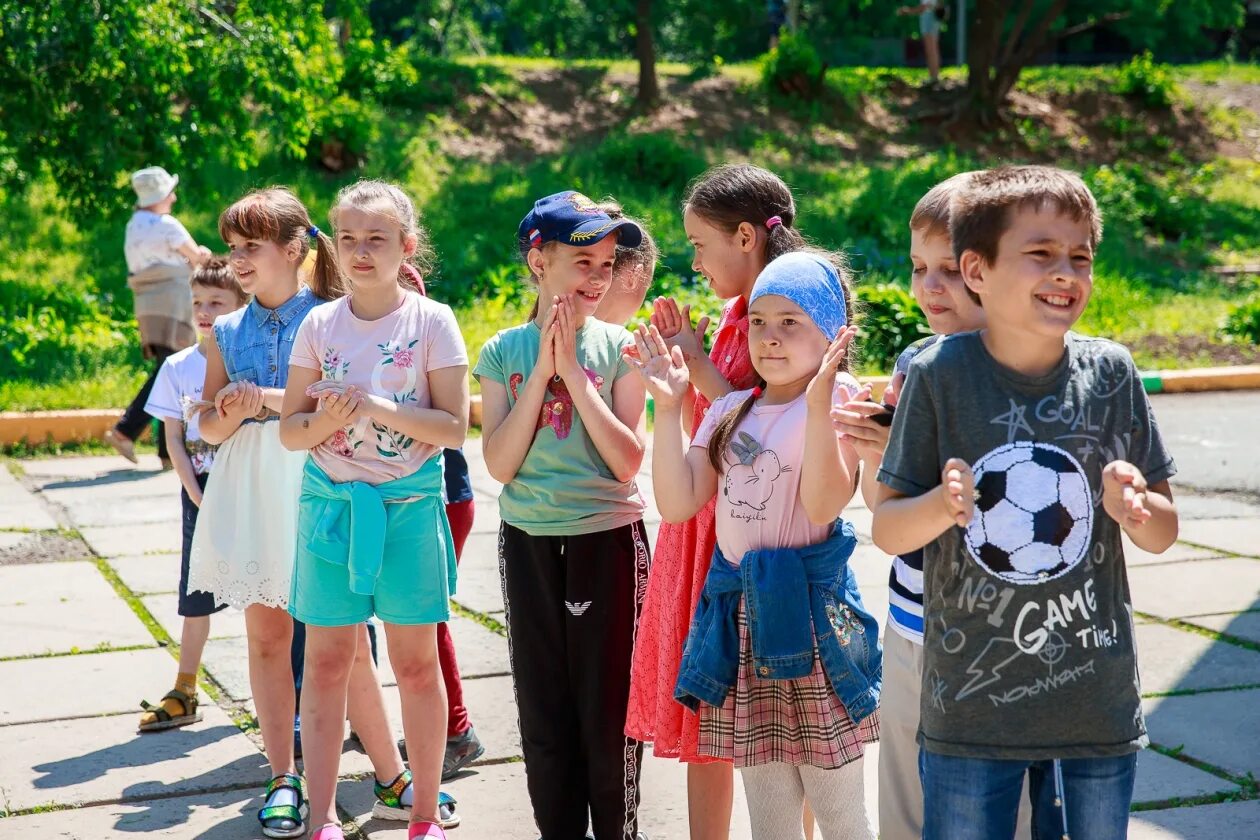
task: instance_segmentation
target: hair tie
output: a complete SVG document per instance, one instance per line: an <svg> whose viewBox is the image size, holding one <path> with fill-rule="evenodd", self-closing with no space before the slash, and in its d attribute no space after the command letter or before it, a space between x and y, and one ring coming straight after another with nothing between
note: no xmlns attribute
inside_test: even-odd
<svg viewBox="0 0 1260 840"><path fill-rule="evenodd" d="M761 386L754 386L752 390L752 396L754 400L759 398L763 392Z"/></svg>
<svg viewBox="0 0 1260 840"><path fill-rule="evenodd" d="M318 239L320 234L320 230L317 226L313 225L307 229L307 234L309 238L314 239Z"/></svg>
<svg viewBox="0 0 1260 840"><path fill-rule="evenodd" d="M766 220L764 224L767 230L771 230L775 227L784 223L780 215L775 215Z"/></svg>

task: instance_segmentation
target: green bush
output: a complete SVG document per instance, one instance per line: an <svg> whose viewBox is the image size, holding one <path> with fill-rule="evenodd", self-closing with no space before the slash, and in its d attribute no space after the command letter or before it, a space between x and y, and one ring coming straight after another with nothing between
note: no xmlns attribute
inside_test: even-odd
<svg viewBox="0 0 1260 840"><path fill-rule="evenodd" d="M888 283L873 285L860 285L855 288L860 308L859 369L888 372L901 351L918 339L932 333L925 318L911 294L900 286Z"/></svg>
<svg viewBox="0 0 1260 840"><path fill-rule="evenodd" d="M617 173L619 178L644 186L681 193L690 180L702 172L707 164L704 157L692 147L684 145L676 135L663 133L645 133L641 134L615 133L606 138L595 151L596 163L606 171Z"/></svg>
<svg viewBox="0 0 1260 840"><path fill-rule="evenodd" d="M139 341L134 325L118 322L99 312L69 316L51 306L36 307L31 305L22 313L0 312L0 369L13 378L28 378L45 381L76 374L90 374L95 369L121 361L138 360Z"/></svg>
<svg viewBox="0 0 1260 840"><path fill-rule="evenodd" d="M356 99L342 93L329 103L327 108L321 115L308 147L308 158L316 161L330 171L341 172L356 167L365 157L369 147L379 137L378 114L376 107L369 101Z"/></svg>
<svg viewBox="0 0 1260 840"><path fill-rule="evenodd" d="M778 46L767 54L761 61L761 77L763 85L772 93L809 100L817 99L823 88L825 67L817 51L811 43L802 34L786 33L781 36Z"/></svg>
<svg viewBox="0 0 1260 840"><path fill-rule="evenodd" d="M1231 307L1222 331L1231 338L1260 345L1260 296L1255 296L1242 303Z"/></svg>
<svg viewBox="0 0 1260 840"><path fill-rule="evenodd" d="M1167 65L1155 63L1151 51L1146 51L1118 69L1112 89L1116 94L1136 99L1151 108L1167 108L1174 102L1177 86L1173 73Z"/></svg>

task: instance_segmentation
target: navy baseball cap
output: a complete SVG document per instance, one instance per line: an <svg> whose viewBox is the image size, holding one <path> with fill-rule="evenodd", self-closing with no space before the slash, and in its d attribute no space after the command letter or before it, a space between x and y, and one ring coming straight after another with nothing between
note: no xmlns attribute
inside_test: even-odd
<svg viewBox="0 0 1260 840"><path fill-rule="evenodd" d="M642 242L642 231L635 222L624 219L613 219L586 196L575 191L565 191L537 200L518 228L518 244L523 254L552 241L571 246L585 245L600 241L614 232L618 235L618 245L635 248Z"/></svg>

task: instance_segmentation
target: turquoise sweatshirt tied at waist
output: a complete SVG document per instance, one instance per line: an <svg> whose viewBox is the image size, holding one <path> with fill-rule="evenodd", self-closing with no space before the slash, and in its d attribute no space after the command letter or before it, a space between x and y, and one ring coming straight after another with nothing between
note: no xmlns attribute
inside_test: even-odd
<svg viewBox="0 0 1260 840"><path fill-rule="evenodd" d="M336 483L312 459L308 459L304 472L302 495L327 501L305 548L309 553L325 561L349 566L350 591L362 595L372 595L382 567L387 539L401 535L389 533L390 519L386 505L419 505L432 510L434 515L422 519L437 523L448 531L443 540L431 540L425 533L414 531L407 536L423 545L437 543L445 546L449 593L454 595L456 583L456 562L448 525L443 508L443 470L441 457L432 457L413 474L377 485L356 481Z"/></svg>

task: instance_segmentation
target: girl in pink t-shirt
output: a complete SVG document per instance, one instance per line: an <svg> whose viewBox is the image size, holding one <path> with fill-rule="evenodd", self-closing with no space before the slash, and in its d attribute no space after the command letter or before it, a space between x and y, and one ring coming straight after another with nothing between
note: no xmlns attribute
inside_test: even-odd
<svg viewBox="0 0 1260 840"><path fill-rule="evenodd" d="M351 668L361 636L359 625L374 614L383 620L402 703L403 724L412 770L407 772L386 727L358 731L370 753L389 755L397 775L392 782L377 777L376 793L388 816L409 816L409 838L444 838L438 787L446 739L446 702L437 657L436 628L447 617L455 580L454 548L443 507L441 448L462 446L467 430L469 402L468 361L451 308L416 293L401 275L402 263L415 255L423 238L412 203L397 187L377 181L364 181L342 190L331 212L337 265L320 253L314 276L338 272L348 280L349 294L312 310L296 337L282 412L281 440L289 449L308 450L298 517L298 547L289 606L293 616L307 624L306 661L300 711L305 769L308 775L314 840L343 840L335 797ZM379 693L352 699L374 706L375 718L385 718Z"/></svg>
<svg viewBox="0 0 1260 840"><path fill-rule="evenodd" d="M652 321L670 346L680 345L688 362L691 386L684 400L683 414L688 435L700 426L713 401L733 390L750 388L758 378L749 360L747 300L759 272L776 257L807 246L796 225L796 207L790 188L774 173L749 164L714 166L692 185L683 205L683 224L695 252L692 269L705 278L716 297L726 301L708 356L702 347L709 320L703 317L693 328L688 309L665 297L654 301ZM730 764L699 752L699 718L672 699L684 643L714 548L714 506L712 500L684 523L661 523L635 645L625 732L628 736L653 743L653 754L687 763L690 840L725 840L729 836L734 784Z"/></svg>
<svg viewBox="0 0 1260 840"><path fill-rule="evenodd" d="M652 479L661 516L667 522L685 521L716 495L716 536L721 555L731 564L760 549L801 549L827 542L857 486L859 457L851 445L839 439L829 418L838 369L847 370L849 346L857 330L848 321L851 300L847 272L832 255L798 251L777 258L762 271L749 297L748 350L762 385L718 398L686 449L682 432L683 401L688 389L688 364L680 347L669 348L654 325L637 333L638 366L656 402ZM722 706L700 706L699 752L731 763L742 772L754 837L802 838L801 807L808 802L826 838L873 838L861 791L863 746L879 737L875 712L855 722L832 687L837 675L825 673L815 641L812 672L797 679L763 679L754 671L749 626L742 607L739 612L739 660L736 681ZM833 629L814 626L814 638ZM808 602L800 613L811 615Z"/></svg>

